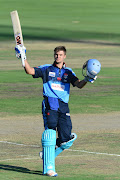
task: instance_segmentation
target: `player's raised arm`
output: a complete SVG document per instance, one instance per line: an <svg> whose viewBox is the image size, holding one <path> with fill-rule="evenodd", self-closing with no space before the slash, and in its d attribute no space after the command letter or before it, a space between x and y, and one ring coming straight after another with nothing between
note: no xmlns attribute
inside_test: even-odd
<svg viewBox="0 0 120 180"><path fill-rule="evenodd" d="M33 67L30 67L29 63L28 62L26 58L25 63L25 67L24 68L26 73L31 75L35 75L35 71Z"/></svg>

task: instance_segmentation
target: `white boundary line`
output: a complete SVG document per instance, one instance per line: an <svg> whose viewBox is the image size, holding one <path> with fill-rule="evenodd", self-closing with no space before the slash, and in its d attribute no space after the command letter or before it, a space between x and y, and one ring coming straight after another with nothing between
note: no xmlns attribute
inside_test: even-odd
<svg viewBox="0 0 120 180"><path fill-rule="evenodd" d="M83 150L78 150L66 149L66 151L80 152L84 153L93 154L102 155L113 156L120 157L120 155L118 154L113 154L105 153L95 152L91 152ZM16 143L12 142L4 141L0 141L0 143L4 143L9 144L21 146L32 147L40 148L40 146L36 145L29 145ZM62 155L61 157L63 157ZM60 157L60 156L59 155L59 157Z"/></svg>
<svg viewBox="0 0 120 180"><path fill-rule="evenodd" d="M12 159L6 159L0 160L0 162L5 161L10 161L23 160L32 160L33 159L40 160L42 159L38 156L39 157L30 157L26 158L28 157L22 158L23 157L19 158L14 159L16 158ZM65 158L70 158L71 156L74 157L72 156L77 157L82 155L71 155L69 156L59 156L56 158L62 158L60 157Z"/></svg>
<svg viewBox="0 0 120 180"><path fill-rule="evenodd" d="M86 153L93 154L102 155L115 156L120 157L120 155L118 154L113 154L105 153L95 152L91 152L83 150L78 150L66 149L69 151L81 152Z"/></svg>
<svg viewBox="0 0 120 180"><path fill-rule="evenodd" d="M2 143L14 145L22 146L31 147L35 147L40 148L40 146L36 145L29 145L16 143L12 142L4 141L0 141L0 143Z"/></svg>
<svg viewBox="0 0 120 180"><path fill-rule="evenodd" d="M34 159L38 159L38 157L34 158L36 157L31 158L33 157L29 158L25 157L27 158L20 158L12 159L8 159L0 160L0 162L4 161L8 161L19 160L23 160L24 159L29 160Z"/></svg>

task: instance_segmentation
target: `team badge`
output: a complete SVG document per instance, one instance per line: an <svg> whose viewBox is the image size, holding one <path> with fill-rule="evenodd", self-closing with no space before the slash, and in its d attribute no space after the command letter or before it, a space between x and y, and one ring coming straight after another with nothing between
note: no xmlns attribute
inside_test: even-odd
<svg viewBox="0 0 120 180"><path fill-rule="evenodd" d="M64 82L67 82L68 74L66 73L64 73Z"/></svg>
<svg viewBox="0 0 120 180"><path fill-rule="evenodd" d="M64 79L67 79L68 75L67 73L64 73Z"/></svg>

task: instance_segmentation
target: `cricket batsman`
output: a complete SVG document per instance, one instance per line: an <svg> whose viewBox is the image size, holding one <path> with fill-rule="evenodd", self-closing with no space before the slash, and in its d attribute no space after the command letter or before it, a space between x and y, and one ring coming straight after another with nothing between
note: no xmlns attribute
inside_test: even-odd
<svg viewBox="0 0 120 180"><path fill-rule="evenodd" d="M74 73L71 68L66 67L65 61L66 55L66 48L63 46L59 46L54 49L54 63L50 64L41 65L37 67L30 67L30 66L26 58L26 48L18 45L15 48L17 58L21 58L21 52L24 57L25 66L24 68L26 73L31 75L35 78L42 78L43 82L43 94L42 111L44 122L44 126L45 130L43 132L41 141L43 150L42 149L43 169L43 174L53 177L57 176L55 169L55 157L59 155L63 150L70 148L77 137L76 133L72 133L72 126L69 109L68 105L70 89L70 84L79 88L83 88L88 82L93 83L96 79L101 67L101 65L99 61L95 59L90 59L83 65L83 69L87 68L86 69L86 74L83 80L79 80ZM55 137L57 133L57 138Z"/></svg>

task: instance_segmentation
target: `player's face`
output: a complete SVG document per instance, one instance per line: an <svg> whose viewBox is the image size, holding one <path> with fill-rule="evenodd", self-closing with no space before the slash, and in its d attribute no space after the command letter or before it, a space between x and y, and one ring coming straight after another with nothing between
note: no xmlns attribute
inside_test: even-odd
<svg viewBox="0 0 120 180"><path fill-rule="evenodd" d="M57 64L62 63L63 63L65 58L66 58L66 53L65 55L64 51L59 51L55 53L54 56L56 63L59 63Z"/></svg>

